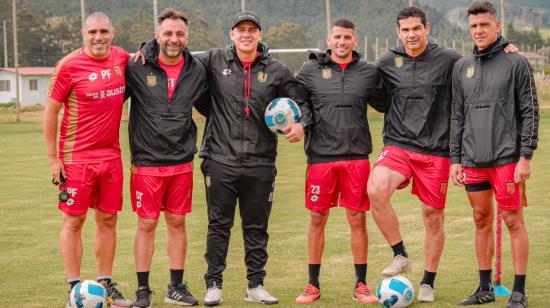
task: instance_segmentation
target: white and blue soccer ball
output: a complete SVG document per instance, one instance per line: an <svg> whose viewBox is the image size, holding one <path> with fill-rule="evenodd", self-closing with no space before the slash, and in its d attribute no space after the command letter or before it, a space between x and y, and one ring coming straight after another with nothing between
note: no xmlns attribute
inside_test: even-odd
<svg viewBox="0 0 550 308"><path fill-rule="evenodd" d="M107 296L107 292L103 285L95 281L91 280L86 280L76 284L70 293L69 300L71 308L106 308L108 301Z"/></svg>
<svg viewBox="0 0 550 308"><path fill-rule="evenodd" d="M386 307L387 308L391 307L395 308L408 307L412 303L414 296L414 288L412 284L406 277L399 275L383 279L378 285L376 292L378 300L382 307Z"/></svg>
<svg viewBox="0 0 550 308"><path fill-rule="evenodd" d="M269 103L266 109L264 118L265 122L269 129L275 133L282 133L282 128L295 123L299 122L301 115L301 111L297 103L291 99L282 97L273 100Z"/></svg>

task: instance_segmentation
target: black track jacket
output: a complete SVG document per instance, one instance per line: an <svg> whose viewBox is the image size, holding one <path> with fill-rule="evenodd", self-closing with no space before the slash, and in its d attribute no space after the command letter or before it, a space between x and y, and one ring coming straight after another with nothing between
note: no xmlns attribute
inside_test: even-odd
<svg viewBox="0 0 550 308"><path fill-rule="evenodd" d="M245 113L246 101L245 72L233 46L223 49L211 49L205 53L197 55L206 68L210 92L211 105L200 153L200 157L210 159L227 165L247 167L262 166L274 166L277 152L277 135L269 130L264 121L264 115L267 105L274 99L278 97L287 97L293 99L302 107L304 103L304 94L298 82L286 66L269 55L266 46L260 43L257 50L260 54L252 65L250 79L246 76L246 81L250 80L249 115ZM303 120L303 125L307 126L307 122Z"/></svg>
<svg viewBox="0 0 550 308"><path fill-rule="evenodd" d="M184 52L184 66L177 81L172 100L168 103L167 75L158 63L158 46L155 40L147 44L150 48L144 54L146 58L146 65L129 60L126 72L126 96L132 98L129 122L129 135L132 164L136 166L167 166L191 162L196 152L197 129L192 117L192 110L193 104L202 113L206 113L208 101L208 91L205 68L186 48Z"/></svg>
<svg viewBox="0 0 550 308"><path fill-rule="evenodd" d="M430 43L425 52L414 59L407 55L403 46L385 52L377 62L377 66L385 85L391 93L391 103L385 119L383 138L385 146L397 146L409 150L436 156L449 157L449 132L452 96L452 72L454 64L461 56L452 50Z"/></svg>
<svg viewBox="0 0 550 308"><path fill-rule="evenodd" d="M453 75L453 102L451 128L451 151L452 163L459 163L467 167L490 167L502 165L518 161L520 156L531 158L538 142L539 110L532 68L526 59L519 53L505 53L504 48L508 43L501 36L492 46L482 52L475 50L456 63Z"/></svg>
<svg viewBox="0 0 550 308"><path fill-rule="evenodd" d="M367 110L367 102L377 110L383 112L388 108L383 96L377 96L383 93L381 88L377 90L381 83L379 75L375 66L360 60L360 55L354 51L353 56L354 60L342 71L341 67L330 59L331 50L324 53L310 53L309 61L305 62L297 77L305 91L307 95L306 104L301 110L307 110L306 114L312 114L311 122L306 132L305 149L310 164L342 160L367 159L372 150L372 141L366 114Z"/></svg>

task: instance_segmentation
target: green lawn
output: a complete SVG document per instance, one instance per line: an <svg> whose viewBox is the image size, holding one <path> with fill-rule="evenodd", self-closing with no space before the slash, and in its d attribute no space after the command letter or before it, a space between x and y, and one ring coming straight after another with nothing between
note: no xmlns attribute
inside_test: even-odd
<svg viewBox="0 0 550 308"><path fill-rule="evenodd" d="M58 239L62 214L56 208L56 189L51 183L42 139L41 124L37 122L25 122L24 116L22 124L0 123L0 154L3 159L1 164L0 233L0 307L63 307L66 296L67 287L58 247ZM301 291L307 279L306 235L308 230L309 216L303 205L305 162L302 145L292 145L281 139L274 207L270 224L270 238L266 285L280 300L280 307L293 306L294 299ZM414 303L416 307L450 307L474 290L478 281L474 248L474 227L464 191L451 186L449 192L446 224L447 242L436 281L437 304L430 305ZM544 112L539 140L541 144L533 162L533 175L528 184L530 205L525 211L530 236L531 252L527 285L530 307L546 307L546 284L550 275L548 264L550 249L550 209L548 205L550 176L550 146L547 141L550 136L550 112ZM360 306L351 299L354 273L349 245L349 232L343 209L334 209L326 231L326 248L321 272L322 298L315 306L324 307ZM201 302L205 290L202 276L205 271L204 253L207 222L202 178L198 166L195 173L194 210L187 220L189 244L185 277L193 293ZM422 263L423 227L420 214L420 204L407 189L396 194L393 200L401 220L402 233L413 262L413 272L408 276L417 288L423 272ZM118 229L118 254L115 262L114 277L123 292L132 298L136 285L132 247L136 217L131 210L126 179L124 210L120 213ZM235 224L224 281L224 307L258 306L243 301L246 286L241 227L238 217ZM161 307L169 277L164 246L165 228L162 222L157 233L156 252L152 268L151 285L156 292L154 299L155 307ZM375 287L381 270L391 259L391 252L369 214L370 246L368 281ZM91 221L86 224L84 238L85 256L83 262L81 279L95 279L95 264L92 247L93 225ZM508 233L504 232L504 284L511 289L513 282ZM376 155L380 149L381 116L373 115L371 119ZM120 129L126 175L129 168L127 125L125 121ZM504 307L508 298L498 298L497 303L485 307Z"/></svg>

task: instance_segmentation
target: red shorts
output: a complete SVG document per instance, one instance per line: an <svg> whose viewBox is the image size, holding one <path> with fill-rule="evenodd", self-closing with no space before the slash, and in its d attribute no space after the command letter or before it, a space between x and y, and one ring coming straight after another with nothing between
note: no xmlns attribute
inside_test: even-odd
<svg viewBox="0 0 550 308"><path fill-rule="evenodd" d="M140 218L149 219L158 219L160 215L160 211L163 211L178 215L184 215L191 212L192 208L193 166L191 162L182 165L166 167L133 167L130 184L132 207Z"/></svg>
<svg viewBox="0 0 550 308"><path fill-rule="evenodd" d="M450 159L448 158L425 154L403 149L395 146L387 146L383 148L375 166L384 166L403 175L407 178L397 189L402 189L408 186L411 178L413 178L412 190L411 193L415 195L425 204L431 207L440 209L445 208L449 175L450 173Z"/></svg>
<svg viewBox="0 0 550 308"><path fill-rule="evenodd" d="M66 214L78 216L83 215L87 213L88 208L94 208L103 212L111 214L115 214L122 209L123 168L121 159L117 158L109 161L94 163L68 164L64 166L66 174L66 187L69 197L68 202L59 202L58 207Z"/></svg>
<svg viewBox="0 0 550 308"><path fill-rule="evenodd" d="M348 160L314 164L307 165L306 177L306 208L313 211L324 211L333 207L340 206L351 210L364 212L370 210L370 205L366 189L370 170L370 162L367 160Z"/></svg>
<svg viewBox="0 0 550 308"><path fill-rule="evenodd" d="M483 168L475 168L467 167L463 168L464 180L464 184L467 185L489 182L492 189L493 189L498 206L501 210L517 210L521 207L519 183L515 183L514 180L515 170L517 163L511 163L504 165L495 167Z"/></svg>

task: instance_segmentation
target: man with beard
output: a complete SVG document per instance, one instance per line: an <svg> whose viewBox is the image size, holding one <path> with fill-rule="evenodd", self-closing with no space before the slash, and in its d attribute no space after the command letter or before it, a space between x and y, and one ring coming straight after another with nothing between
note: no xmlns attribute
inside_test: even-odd
<svg viewBox="0 0 550 308"><path fill-rule="evenodd" d="M192 208L193 166L192 161L196 152L197 129L192 118L192 104L207 101L202 96L207 94L206 72L203 65L185 48L188 38L188 21L184 14L172 9L166 9L158 18L159 29L155 40L150 43L156 48L157 52L148 54L145 65L129 62L126 72L127 80L127 96L132 98L129 127L132 160L131 191L132 207L139 217L134 245L134 252L138 283L134 307L150 307L152 294L149 284L149 273L154 250L154 237L160 214L163 210L167 228L166 250L170 261L170 275L171 279L164 302L179 305L195 305L199 302L192 296L187 285L183 281L187 245L185 218ZM203 106L195 104L198 110L204 112Z"/></svg>
<svg viewBox="0 0 550 308"><path fill-rule="evenodd" d="M330 49L323 53L311 53L309 61L304 64L297 77L307 94L306 104L304 108L312 118L306 136L305 149L309 160L306 175L306 207L310 210L311 218L308 237L309 279L302 294L296 299L296 304L308 304L320 298L320 288L319 275L325 242L324 232L331 208L339 206L345 208L351 232L351 251L353 255L356 278L353 294L353 299L365 304L377 303L377 299L366 282L367 270L368 239L365 212L369 210L369 203L366 187L370 170L368 156L372 151L372 142L368 122L366 117L367 103L381 111L385 109L385 99L376 97L380 80L376 67L361 60L359 54L353 50L358 42L353 22L342 18L334 22L327 40ZM378 100L381 105L373 105Z"/></svg>
<svg viewBox="0 0 550 308"><path fill-rule="evenodd" d="M83 254L82 231L88 209L95 209L95 230L94 251L97 262L98 281L105 286L111 303L118 306L130 306L131 302L125 299L115 286L111 278L116 249L116 229L118 212L122 209L123 172L119 139L119 132L125 89L125 81L124 72L129 55L121 48L111 45L115 32L109 17L102 12L95 12L86 17L81 32L85 46L72 52L59 61L52 75L43 122L44 135L51 172L56 182L61 182L60 189L67 194L67 201L61 198L58 207L64 213L60 239L61 252L64 266L71 289L80 281L81 262ZM57 134L58 114L63 106L64 110L57 146Z"/></svg>

